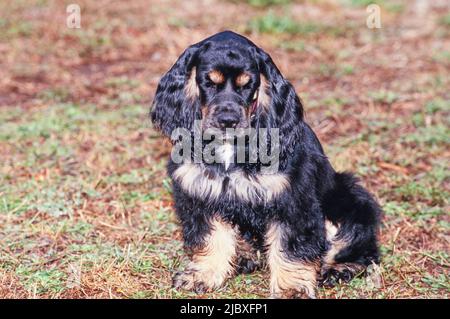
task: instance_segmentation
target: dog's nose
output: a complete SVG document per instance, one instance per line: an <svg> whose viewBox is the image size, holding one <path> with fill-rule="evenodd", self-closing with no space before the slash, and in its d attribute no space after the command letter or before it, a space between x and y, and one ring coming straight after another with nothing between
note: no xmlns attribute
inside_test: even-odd
<svg viewBox="0 0 450 319"><path fill-rule="evenodd" d="M233 113L224 113L220 115L219 115L217 120L221 128L235 128L237 124L238 124L240 120L238 115Z"/></svg>

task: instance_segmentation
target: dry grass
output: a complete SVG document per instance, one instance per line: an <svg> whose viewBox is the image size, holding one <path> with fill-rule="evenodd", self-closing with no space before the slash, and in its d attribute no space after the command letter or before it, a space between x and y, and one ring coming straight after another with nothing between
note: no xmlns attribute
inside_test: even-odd
<svg viewBox="0 0 450 319"><path fill-rule="evenodd" d="M148 107L160 76L167 70L186 46L220 30L231 29L245 34L269 52L304 100L308 119L324 144L327 152L336 168L355 170L369 189L377 195L385 210L381 237L383 257L379 281L375 275L337 288L320 290L320 298L448 298L450 292L449 273L449 95L450 41L448 9L437 2L424 13L416 12L409 1L377 1L382 7L382 30L371 30L365 27L366 14L363 0L277 1L123 1L77 1L82 7L82 28L77 30L65 28L65 4L61 1L38 0L34 1L4 1L0 3L0 199L0 298L166 298L195 297L190 293L181 293L170 288L171 273L187 263L182 251L181 233L173 212L169 183L163 167L169 148L151 127L147 118ZM268 296L267 273L258 273L236 277L219 291L197 297L247 298Z"/></svg>

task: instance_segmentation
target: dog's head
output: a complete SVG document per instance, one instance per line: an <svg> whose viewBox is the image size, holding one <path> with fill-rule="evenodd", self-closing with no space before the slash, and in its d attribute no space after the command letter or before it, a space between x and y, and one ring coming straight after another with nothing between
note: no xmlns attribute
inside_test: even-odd
<svg viewBox="0 0 450 319"><path fill-rule="evenodd" d="M295 137L296 127L303 118L303 110L299 99L292 86L281 74L269 55L246 38L230 31L225 31L212 36L186 49L173 66L163 77L158 86L152 108L151 117L153 122L165 135L170 136L174 128L183 128L192 130L194 120L203 120L203 129L224 130L228 128L244 128L253 127L280 128L280 138L284 139L283 143L292 143L291 139Z"/></svg>

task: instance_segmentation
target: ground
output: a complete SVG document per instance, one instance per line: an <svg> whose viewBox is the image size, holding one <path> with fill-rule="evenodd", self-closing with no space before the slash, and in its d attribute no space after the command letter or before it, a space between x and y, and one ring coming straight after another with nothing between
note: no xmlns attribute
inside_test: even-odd
<svg viewBox="0 0 450 319"><path fill-rule="evenodd" d="M165 172L165 162L170 150L168 143L152 128L148 117L149 107L159 79L187 46L221 30L231 29L246 35L270 54L285 76L292 82L305 105L307 120L318 135L335 169L356 171L365 186L380 200L385 212L380 233L382 262L370 275L332 289L318 289L319 298L448 298L450 294L449 270L450 222L449 214L450 16L447 1L399 1L337 0L293 1L286 0L204 1L145 0L129 1L75 1L81 6L81 29L71 29L66 26L66 5L74 1L0 1L0 298L174 298L187 297L210 298L251 298L268 296L268 273L263 271L236 277L216 292L200 295L171 289L171 275L186 264L180 229L174 214L169 181ZM373 2L381 7L381 29L368 29L366 6Z"/></svg>

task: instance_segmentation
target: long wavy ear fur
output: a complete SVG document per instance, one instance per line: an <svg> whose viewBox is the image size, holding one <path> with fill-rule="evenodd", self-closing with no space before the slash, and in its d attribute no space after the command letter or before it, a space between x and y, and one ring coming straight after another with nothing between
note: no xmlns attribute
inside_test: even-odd
<svg viewBox="0 0 450 319"><path fill-rule="evenodd" d="M198 96L198 88L195 79L196 73L195 62L200 45L196 44L186 49L169 71L162 77L158 85L154 100L152 104L150 116L152 121L156 128L160 129L162 133L169 137L175 128L184 128L191 130L195 119L200 119L200 108Z"/></svg>
<svg viewBox="0 0 450 319"><path fill-rule="evenodd" d="M268 126L271 128L279 128L281 149L281 153L287 155L294 151L295 146L300 139L303 120L303 107L299 98L296 93L294 87L282 75L274 63L269 55L259 48L256 48L256 56L261 74L266 78L268 83L267 87L270 98L270 104L268 108Z"/></svg>

